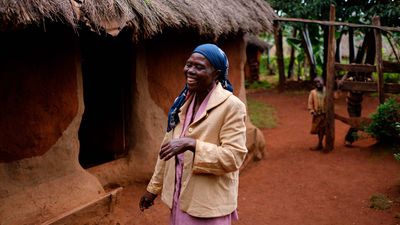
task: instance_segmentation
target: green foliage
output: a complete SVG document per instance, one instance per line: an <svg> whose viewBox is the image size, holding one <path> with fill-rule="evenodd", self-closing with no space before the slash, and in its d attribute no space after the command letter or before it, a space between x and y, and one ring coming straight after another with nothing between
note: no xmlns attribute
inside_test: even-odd
<svg viewBox="0 0 400 225"><path fill-rule="evenodd" d="M370 208L378 209L380 210L384 210L389 209L392 205L393 201L389 199L386 195L379 193L375 194L370 197Z"/></svg>
<svg viewBox="0 0 400 225"><path fill-rule="evenodd" d="M368 3L365 9L365 17L367 18L371 18L376 15L380 16L381 24L387 26L398 26L400 23L400 5L398 0L389 0L383 1L373 0L369 5Z"/></svg>
<svg viewBox="0 0 400 225"><path fill-rule="evenodd" d="M400 153L395 153L394 156L395 159L399 161L400 161Z"/></svg>
<svg viewBox="0 0 400 225"><path fill-rule="evenodd" d="M375 113L371 115L372 121L366 128L366 132L377 139L380 143L392 143L394 144L400 141L400 105L395 99L391 98L384 103L380 105Z"/></svg>
<svg viewBox="0 0 400 225"><path fill-rule="evenodd" d="M270 75L268 74L269 72L267 69L267 56L263 55L261 55L259 67L259 74L262 75Z"/></svg>
<svg viewBox="0 0 400 225"><path fill-rule="evenodd" d="M384 76L384 82L387 83L399 83L400 79L400 74L398 73L385 73Z"/></svg>
<svg viewBox="0 0 400 225"><path fill-rule="evenodd" d="M399 83L400 81L400 74L398 73L384 73L383 75L384 83ZM373 76L373 80L377 81L379 78L378 79L378 75L375 71L372 75Z"/></svg>
<svg viewBox="0 0 400 225"><path fill-rule="evenodd" d="M272 128L276 127L277 121L276 114L276 110L271 106L264 103L251 98L247 98L247 103L249 114L250 120L256 127L261 128Z"/></svg>
<svg viewBox="0 0 400 225"><path fill-rule="evenodd" d="M382 25L389 26L398 26L400 23L400 5L398 0L371 0L367 1L363 0L354 0L350 1L346 0L267 0L275 10L279 16L310 19L314 19L327 20L329 17L329 6L332 2L336 7L336 17L338 21L357 23L370 23L373 16L380 16Z"/></svg>
<svg viewBox="0 0 400 225"><path fill-rule="evenodd" d="M285 0L287 1L279 0L268 0L271 6L276 10L278 15L281 16L301 18L316 19L321 18L324 12L320 9L329 9L330 0Z"/></svg>

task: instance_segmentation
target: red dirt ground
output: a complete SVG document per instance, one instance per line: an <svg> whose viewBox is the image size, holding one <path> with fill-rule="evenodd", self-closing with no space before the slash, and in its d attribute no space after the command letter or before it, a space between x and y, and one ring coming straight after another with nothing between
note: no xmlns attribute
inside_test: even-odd
<svg viewBox="0 0 400 225"><path fill-rule="evenodd" d="M265 159L251 164L241 173L239 193L239 203L238 210L240 220L232 224L239 225L355 225L393 225L400 224L400 219L396 218L396 214L400 213L400 189L399 185L400 163L395 160L392 153L374 150L370 147L376 142L371 138L365 137L355 143L351 149L344 146L344 136L348 126L336 120L336 128L335 149L330 153L326 154L307 150L316 143L317 137L309 134L311 118L306 108L307 98L307 92L285 93L279 94L272 90L248 94L248 98L253 98L271 105L277 109L278 127L271 129L263 129L267 144L266 155ZM168 224L169 211L158 197L152 209L141 212L138 207L138 201L145 188L145 184L134 184L124 189L115 212L116 220L122 225L155 225ZM382 193L387 195L395 202L390 209L383 211L370 208L369 198L375 193ZM363 117L376 110L377 98L365 97L363 104ZM337 113L347 116L345 98L343 94L335 103L335 109Z"/></svg>

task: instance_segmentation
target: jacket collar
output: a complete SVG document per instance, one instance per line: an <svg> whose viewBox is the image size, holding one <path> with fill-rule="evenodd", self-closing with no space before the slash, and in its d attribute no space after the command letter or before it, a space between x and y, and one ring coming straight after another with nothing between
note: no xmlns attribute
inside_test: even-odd
<svg viewBox="0 0 400 225"><path fill-rule="evenodd" d="M228 97L232 95L233 94L229 91L224 89L220 83L218 83L215 88L213 92L211 94L210 98L208 102L205 110L199 118L192 123L194 123L198 121L203 119L208 113L208 111L216 107L225 101ZM180 120L180 123L183 123L185 115L193 97L192 95L184 104L181 108L180 111L178 115Z"/></svg>

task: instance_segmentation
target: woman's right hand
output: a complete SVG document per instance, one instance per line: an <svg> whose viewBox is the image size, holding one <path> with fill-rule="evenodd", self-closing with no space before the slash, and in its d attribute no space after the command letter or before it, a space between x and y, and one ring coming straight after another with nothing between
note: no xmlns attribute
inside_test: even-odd
<svg viewBox="0 0 400 225"><path fill-rule="evenodd" d="M154 204L154 200L158 196L147 191L146 192L141 198L139 203L139 207L141 211L145 211L144 210L149 208L150 207Z"/></svg>

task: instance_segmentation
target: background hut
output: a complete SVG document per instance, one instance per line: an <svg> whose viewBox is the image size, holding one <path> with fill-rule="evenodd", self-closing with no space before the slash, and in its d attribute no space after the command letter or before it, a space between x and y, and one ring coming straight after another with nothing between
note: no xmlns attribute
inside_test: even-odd
<svg viewBox="0 0 400 225"><path fill-rule="evenodd" d="M230 78L235 88L235 93L246 103L244 85L245 43L243 37L244 33L256 33L270 30L274 12L264 1L223 0L203 1L188 0L106 1L53 1L40 0L36 1L0 1L0 100L2 107L0 114L0 215L0 224L46 224L55 223L91 204L106 198L115 187L149 179L155 163L159 146L165 129L168 108L184 84L182 70L185 60L197 44L207 42L216 42L225 50L230 60ZM261 132L248 122L248 147L251 152L246 163L253 159L262 157L265 145Z"/></svg>
<svg viewBox="0 0 400 225"><path fill-rule="evenodd" d="M261 54L265 51L269 49L268 43L262 40L255 35L247 35L245 36L246 48L246 52L247 60L245 66L245 80L250 84L256 81L259 81L259 74L261 58Z"/></svg>

